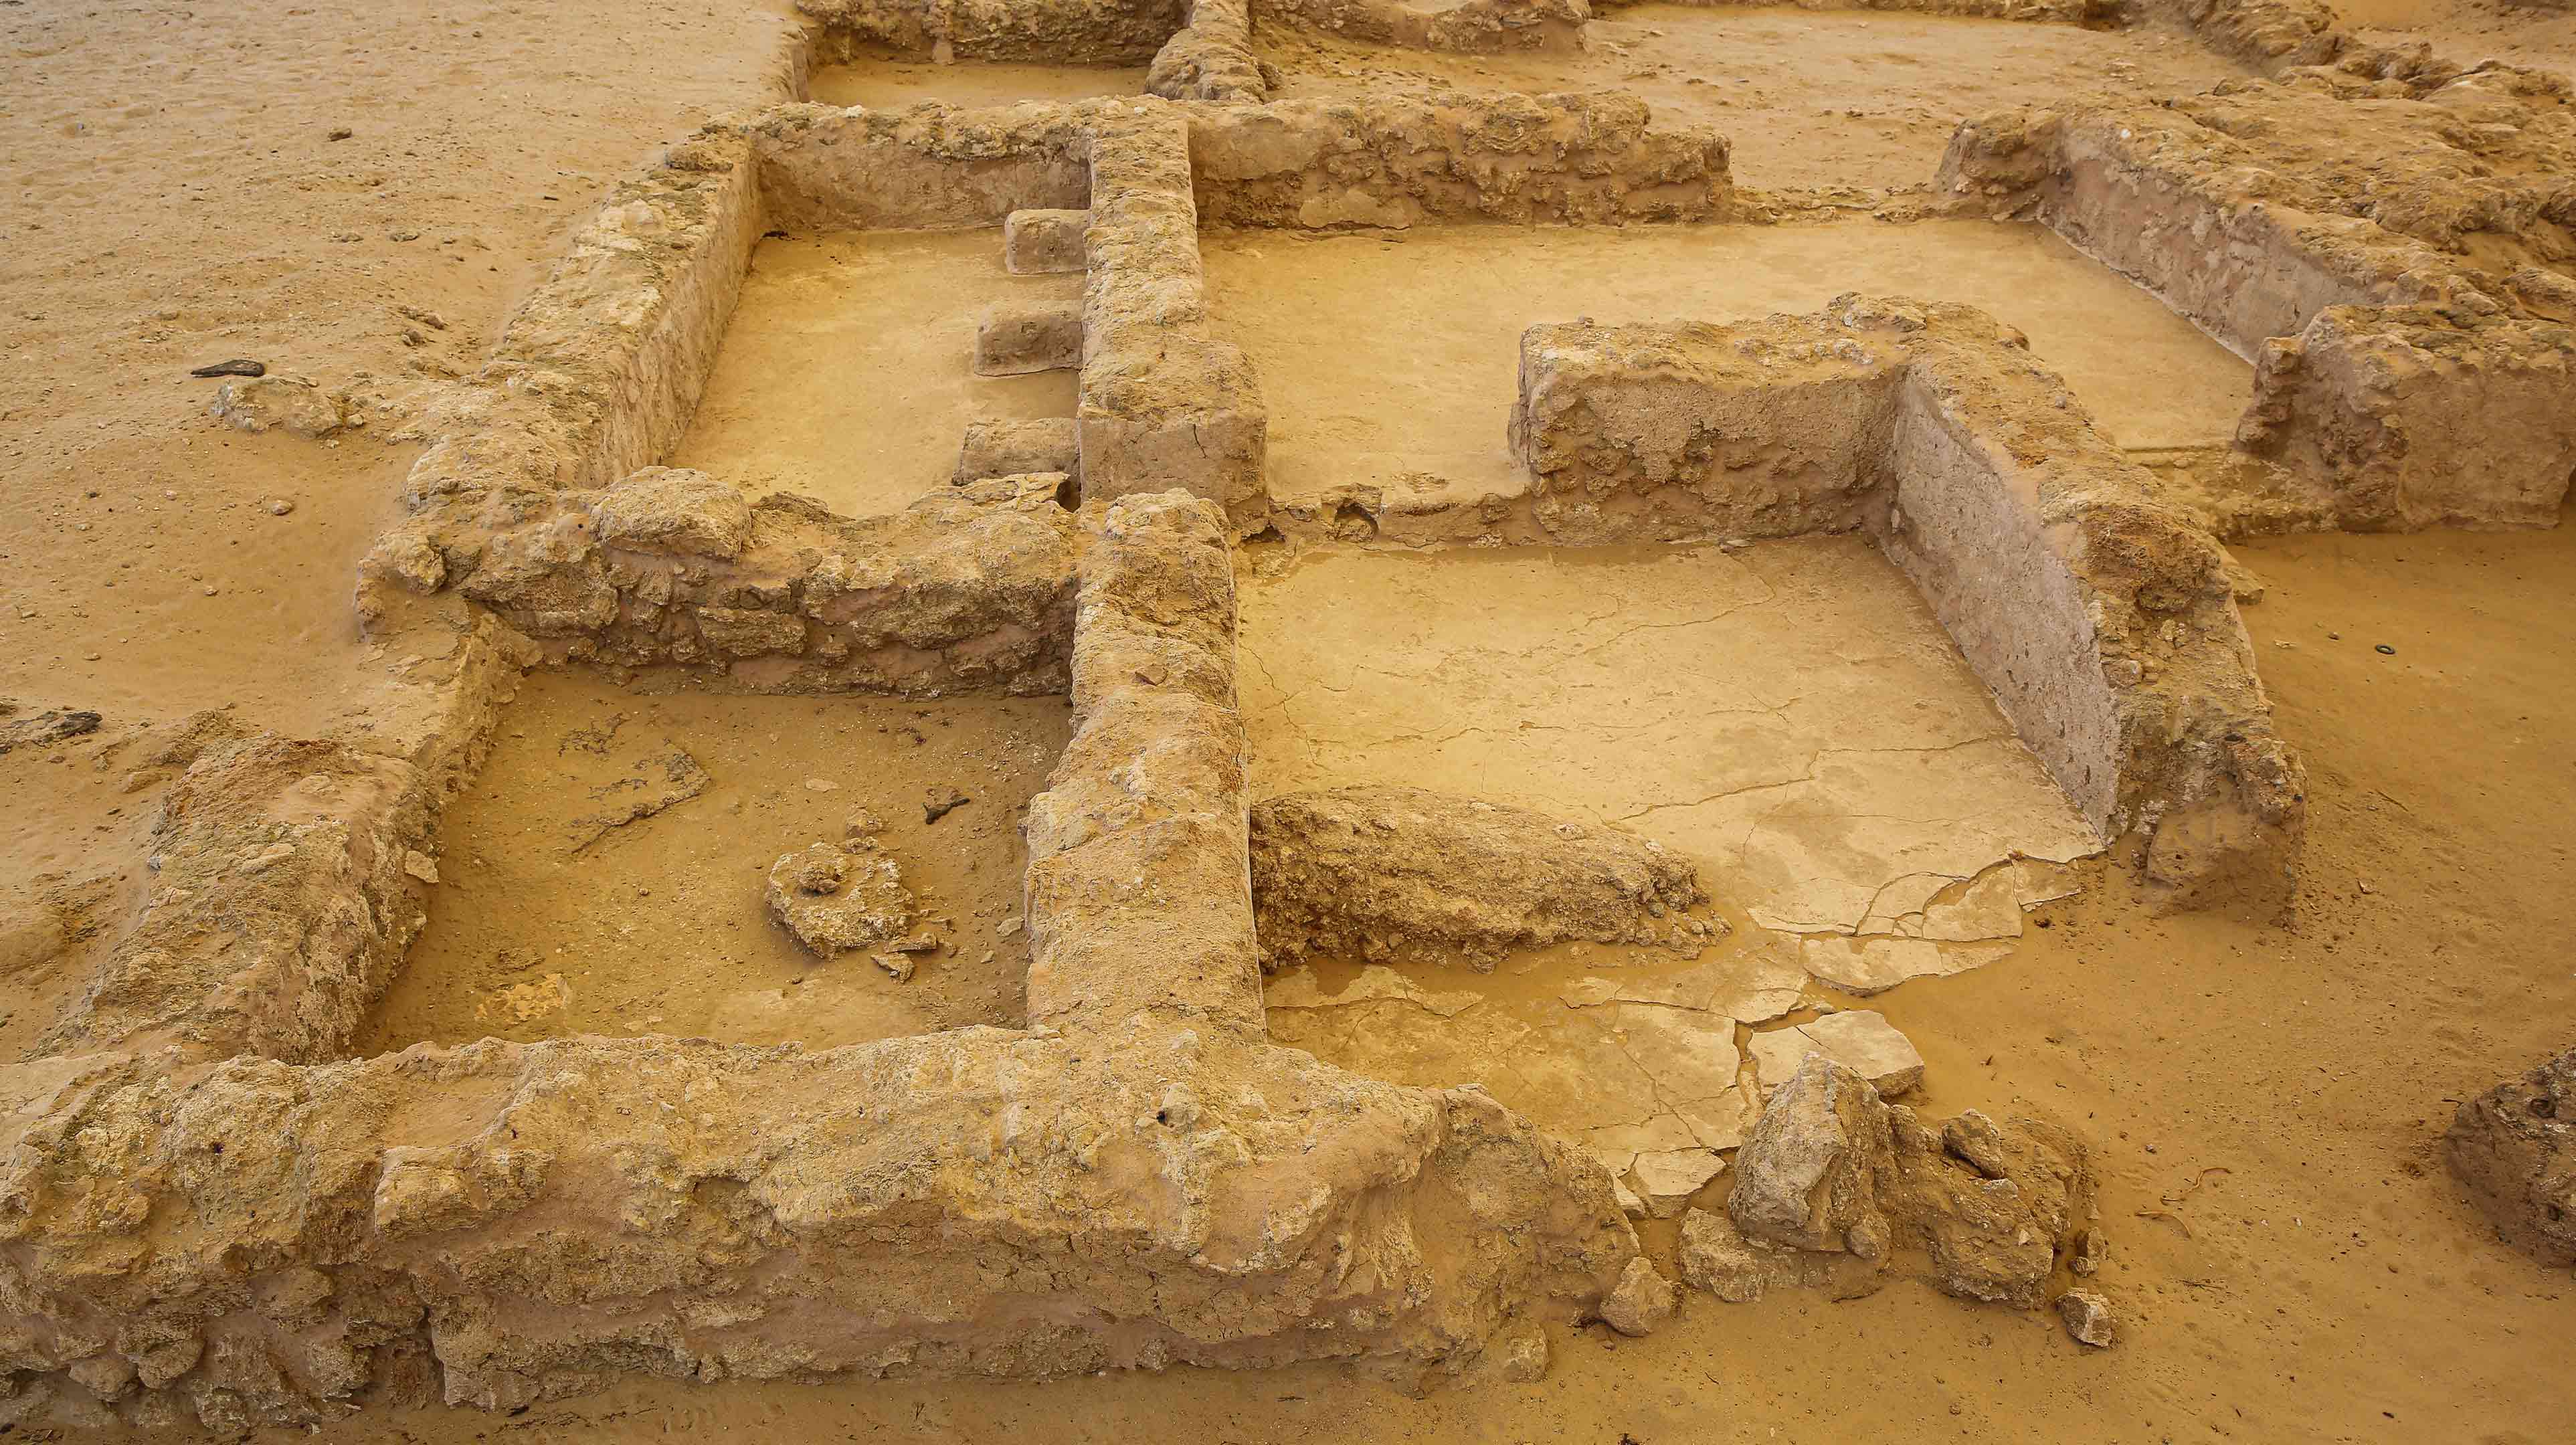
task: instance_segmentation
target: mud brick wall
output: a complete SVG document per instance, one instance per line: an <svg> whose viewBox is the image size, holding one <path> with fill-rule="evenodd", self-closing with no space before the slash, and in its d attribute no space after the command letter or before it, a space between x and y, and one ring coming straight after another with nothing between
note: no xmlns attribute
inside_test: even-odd
<svg viewBox="0 0 2576 1445"><path fill-rule="evenodd" d="M1199 100L1223 102L1259 102L1269 89L1252 46L1249 0L1190 0L1186 24L1156 55L1150 67L1147 88L1153 94L1176 100Z"/></svg>
<svg viewBox="0 0 2576 1445"><path fill-rule="evenodd" d="M2272 727L2217 544L2197 525L2152 500L2151 483L2098 433L2058 380L2031 360L2021 337L1968 308L1842 296L1823 314L1730 325L1539 326L1525 335L1513 445L1538 478L1541 515L1573 519L1581 539L1754 535L1865 525L1913 581L2026 742L2097 829L2145 838L2149 874L2178 905L2282 894L2304 830L2304 776Z"/></svg>

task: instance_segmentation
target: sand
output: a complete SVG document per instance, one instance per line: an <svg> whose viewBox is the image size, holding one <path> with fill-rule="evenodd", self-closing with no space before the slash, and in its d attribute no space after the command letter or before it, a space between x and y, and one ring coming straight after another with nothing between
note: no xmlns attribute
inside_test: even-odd
<svg viewBox="0 0 2576 1445"><path fill-rule="evenodd" d="M336 1441L652 1441L690 1430L746 1441L901 1439L1348 1441L2306 1440L2551 1442L2568 1434L2564 1339L2576 1283L2494 1243L2442 1174L2434 1146L2453 1104L2576 1037L2568 872L2576 782L2576 666L2565 647L2576 528L2536 535L2294 538L2239 549L2269 592L2248 614L2268 685L2315 781L2308 865L2290 922L2149 916L2110 868L1999 961L1877 1000L1929 1058L1928 1108L2040 1109L2098 1145L2123 1344L2087 1355L2049 1319L1965 1306L1907 1284L1855 1305L1790 1294L1740 1308L1693 1297L1678 1324L1647 1341L1561 1333L1546 1381L1408 1397L1332 1366L1247 1375L1180 1371L1040 1384L624 1385L506 1417L436 1410L362 1416L327 1432ZM544 7L383 5L175 11L33 0L0 6L0 356L11 378L0 408L0 694L24 708L96 707L108 720L96 737L0 757L0 907L14 923L47 899L111 921L132 890L154 791L123 788L140 724L230 703L248 723L310 733L363 712L388 660L359 645L347 604L354 561L387 518L411 448L381 442L440 375L469 367L613 174L703 118L784 94L782 18L766 5L579 0ZM388 404L366 431L335 446L220 431L187 367L240 354L340 385L370 376ZM1861 186L1910 184L1939 115L1897 115L1884 145L1774 125L1739 142L1748 180ZM2567 57L2564 15L2455 1L2365 18L2461 53ZM1907 44L1936 100L1903 103L1953 114L2062 83L2045 54L2007 83L1956 77L1968 53ZM1771 61L1819 95L1854 83L1845 40ZM12 983L16 1011L38 1013L78 969ZM1891 20L1799 12L1824 37Z"/></svg>

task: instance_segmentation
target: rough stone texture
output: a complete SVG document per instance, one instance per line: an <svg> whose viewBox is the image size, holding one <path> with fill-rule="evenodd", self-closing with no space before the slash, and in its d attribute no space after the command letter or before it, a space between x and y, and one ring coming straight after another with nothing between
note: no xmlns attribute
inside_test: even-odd
<svg viewBox="0 0 2576 1445"><path fill-rule="evenodd" d="M1196 172L1201 222L1212 227L1404 226L1431 220L1597 223L1726 219L1734 207L1726 141L1709 130L1653 128L1645 102L1630 94L1605 93L1552 95L1486 94L1439 99L1289 100L1263 106L1210 108L1191 114L1190 155Z"/></svg>
<svg viewBox="0 0 2576 1445"><path fill-rule="evenodd" d="M988 308L979 320L972 366L976 375L1007 376L1078 367L1083 361L1083 319L1080 307L1072 302L1053 305L997 304Z"/></svg>
<svg viewBox="0 0 2576 1445"><path fill-rule="evenodd" d="M1013 61L1081 65L1142 65L1181 23L1181 0L797 0L797 9L824 27L819 50L828 59L863 44L886 45L904 53L949 60Z"/></svg>
<svg viewBox="0 0 2576 1445"><path fill-rule="evenodd" d="M2106 836L2145 835L2147 872L2172 906L2284 898L2305 822L2304 773L2273 730L2219 545L2194 520L2157 499L2152 480L2102 437L2058 380L2031 360L2022 337L1968 308L1841 296L1824 315L1724 325L1536 325L1525 335L1512 445L1537 476L1537 514L1553 535L1571 542L1786 533L1863 524L1912 581L2025 740L2087 819Z"/></svg>
<svg viewBox="0 0 2576 1445"><path fill-rule="evenodd" d="M754 503L695 474L652 467L598 493L564 491L511 514L505 527L485 527L457 507L420 513L382 540L367 564L374 575L412 588L399 560L419 550L436 555L436 580L500 614L558 659L630 665L680 662L721 671L736 685L772 691L860 691L931 695L967 690L1031 694L1062 690L1071 642L1076 524L1058 502L1061 475L999 477L924 497L901 512L861 519L843 518L804 498L778 493Z"/></svg>
<svg viewBox="0 0 2576 1445"><path fill-rule="evenodd" d="M846 846L821 841L781 856L770 870L765 896L772 915L807 949L829 960L843 952L901 938L911 926L915 901L894 860L870 843L856 841Z"/></svg>
<svg viewBox="0 0 2576 1445"><path fill-rule="evenodd" d="M2254 398L2236 434L2240 449L2303 475L2331 478L2333 522L2345 530L2412 530L2448 526L2555 526L2576 460L2576 331L2558 321L2473 317L2427 308L2334 306L2317 313L2297 335L2271 339L2259 354Z"/></svg>
<svg viewBox="0 0 2576 1445"><path fill-rule="evenodd" d="M2097 1291L2069 1290L2058 1297L2055 1303L2068 1334L2080 1343L2093 1348L2107 1348L2116 1341L2116 1323L2109 1301Z"/></svg>
<svg viewBox="0 0 2576 1445"><path fill-rule="evenodd" d="M2063 1130L2027 1118L2002 1126L1971 1110L1934 1129L1918 1121L1911 1110L1895 1105L1891 1111L1896 1164L1887 1203L1899 1247L1924 1251L1935 1286L1955 1296L2033 1309L2041 1302L2060 1253L2072 1253L2075 1233L2091 1214L2094 1186L2083 1147Z"/></svg>
<svg viewBox="0 0 2576 1445"><path fill-rule="evenodd" d="M657 1039L472 1044L306 1069L250 1060L185 1066L116 1053L0 1069L6 1121L13 1370L108 1376L114 1355L215 1427L328 1419L354 1401L434 1392L450 1402L500 1409L599 1388L617 1376L1042 1375L1186 1362L1249 1365L1358 1354L1427 1366L1475 1350L1515 1303L1562 1295L1570 1313L1594 1313L1636 1251L1599 1170L1470 1091L1435 1093L1361 1082L1288 1050L1224 1046L1166 1027L1102 1042L984 1029L813 1053ZM1040 1272L991 1268L1034 1247L1054 1261Z"/></svg>
<svg viewBox="0 0 2576 1445"><path fill-rule="evenodd" d="M1267 92L1268 82L1250 43L1251 20L1248 0L1189 0L1186 25L1158 51L1148 71L1147 90L1169 99L1226 102L1259 102Z"/></svg>
<svg viewBox="0 0 2576 1445"><path fill-rule="evenodd" d="M1892 1165L1894 1146L1887 1107L1859 1074L1812 1055L1773 1096L1736 1159L1728 1213L1747 1237L1804 1250L1847 1251L1874 1262L1885 1256L1890 1228L1879 1198Z"/></svg>
<svg viewBox="0 0 2576 1445"><path fill-rule="evenodd" d="M306 439L324 438L340 430L344 423L342 403L311 382L277 375L223 381L209 407L209 414L242 431L255 434L279 428Z"/></svg>
<svg viewBox="0 0 2576 1445"><path fill-rule="evenodd" d="M602 546L628 551L701 556L719 562L738 558L751 539L753 521L750 503L735 487L694 471L648 466L603 492L591 512L596 535Z"/></svg>
<svg viewBox="0 0 2576 1445"><path fill-rule="evenodd" d="M1529 810L1410 788L1356 787L1264 798L1250 814L1252 886L1265 967L1280 968L1316 953L1352 958L1467 962L1488 970L1509 950L1572 941L1666 945L1695 955L1706 932L1678 916L1701 901L1695 866L1654 843L1599 825L1571 822Z"/></svg>
<svg viewBox="0 0 2576 1445"><path fill-rule="evenodd" d="M1173 1011L1208 1024L1257 1031L1262 1012L1247 852L1243 733L1236 707L1233 578L1223 517L1214 506L1176 491L1086 507L1094 534L1084 555L1072 687L1076 729L1045 791L1029 804L1027 895L1032 948L1027 1004L1033 1025L1115 1028L1142 1011Z"/></svg>
<svg viewBox="0 0 2576 1445"><path fill-rule="evenodd" d="M1679 1310L1678 1290L1643 1257L1630 1259L1612 1292L1604 1299L1599 1313L1603 1321L1622 1334L1634 1337L1648 1335L1670 1321Z"/></svg>
<svg viewBox="0 0 2576 1445"><path fill-rule="evenodd" d="M1013 211L1004 222L1005 269L1016 275L1065 273L1082 270L1087 265L1084 233L1088 223L1088 211L1053 209L1025 209Z"/></svg>
<svg viewBox="0 0 2576 1445"><path fill-rule="evenodd" d="M39 1039L36 1056L175 1046L185 1058L261 1057L296 1062L333 1058L346 1051L424 921L423 887L404 864L428 836L443 805L480 764L497 712L532 653L525 642L491 620L452 618L395 639L427 660L377 712L373 731L317 741L194 729L172 761L185 769L164 795L150 838L151 881L142 909L75 1004Z"/></svg>
<svg viewBox="0 0 2576 1445"><path fill-rule="evenodd" d="M1672 1218L1684 1211L1692 1197L1724 1171L1727 1161L1714 1149L1679 1149L1640 1152L1628 1176L1645 1214L1658 1219Z"/></svg>
<svg viewBox="0 0 2576 1445"><path fill-rule="evenodd" d="M980 420L967 425L954 478L955 483L962 486L982 479L1026 475L1057 474L1079 478L1079 445L1076 424L1072 417L1020 420Z"/></svg>
<svg viewBox="0 0 2576 1445"><path fill-rule="evenodd" d="M2576 466L2576 320L2558 299L2575 252L2576 196L2562 182L2576 164L2576 113L2563 78L2489 63L2464 72L2420 54L2349 48L2319 6L2225 6L2212 13L2296 12L2297 19L2267 31L2290 52L2307 47L2289 32L2327 36L2319 65L2146 109L2075 104L2008 111L1965 123L1945 156L1938 185L1962 211L2034 217L2141 283L2258 366L2256 393L2237 431L2238 467L2206 505L2214 524L2231 531L2548 524Z"/></svg>
<svg viewBox="0 0 2576 1445"><path fill-rule="evenodd" d="M1878 1012L1851 1009L1821 1017L1807 1023L1754 1034L1747 1047L1756 1064L1759 1085L1766 1093L1787 1083L1812 1051L1865 1077L1882 1096L1901 1095L1920 1085L1926 1065L1914 1046Z"/></svg>
<svg viewBox="0 0 2576 1445"><path fill-rule="evenodd" d="M2553 1265L2576 1264L2576 1048L2547 1060L2530 1072L2460 1105L2444 1141L2449 1168L2505 1240Z"/></svg>
<svg viewBox="0 0 2576 1445"><path fill-rule="evenodd" d="M1591 14L1587 0L1467 0L1435 6L1408 4L1401 0L1263 0L1261 11L1264 22L1310 28L1369 43L1438 51L1481 53L1535 49L1572 49L1581 45L1582 27Z"/></svg>
<svg viewBox="0 0 2576 1445"><path fill-rule="evenodd" d="M1972 1110L1933 1129L1904 1106L1887 1106L1860 1075L1816 1054L1775 1094L1736 1161L1728 1214L1749 1244L1850 1255L1877 1270L1901 1254L1923 1257L1926 1277L1946 1294L2033 1309L2044 1300L2061 1250L2068 1250L2092 1211L2093 1183L2083 1149L2065 1131L2028 1119L2004 1128ZM1704 1226L1714 1276L1743 1289L1733 1243Z"/></svg>
<svg viewBox="0 0 2576 1445"><path fill-rule="evenodd" d="M1264 526L1269 505L1262 479L1268 420L1250 360L1239 347L1209 336L1197 238L1199 219L1191 172L1191 131L1175 108L1155 106L1133 120L1102 131L1091 144L1092 204L1083 310L1086 346L1078 414L1085 498L1103 500L1179 487L1223 507L1237 536Z"/></svg>
<svg viewBox="0 0 2576 1445"><path fill-rule="evenodd" d="M1693 1208L1684 1213L1680 1236L1679 1261L1684 1282L1732 1303L1747 1303L1759 1298L1768 1284L1762 1259L1742 1237L1727 1214Z"/></svg>

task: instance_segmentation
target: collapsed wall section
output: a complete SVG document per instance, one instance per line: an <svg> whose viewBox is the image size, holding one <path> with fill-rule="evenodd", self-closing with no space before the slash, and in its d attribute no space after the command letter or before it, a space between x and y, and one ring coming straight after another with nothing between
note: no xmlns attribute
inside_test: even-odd
<svg viewBox="0 0 2576 1445"><path fill-rule="evenodd" d="M1728 325L1540 325L1525 334L1513 447L1537 478L1540 516L1572 520L1581 541L1697 535L1764 536L1865 525L1912 580L2023 738L2096 829L2142 837L2148 873L2175 905L2283 897L2304 826L2303 774L2273 729L2217 545L2195 523L2154 501L2146 478L2098 433L2058 380L2031 360L2021 337L1968 308L1842 297L1825 314Z"/></svg>

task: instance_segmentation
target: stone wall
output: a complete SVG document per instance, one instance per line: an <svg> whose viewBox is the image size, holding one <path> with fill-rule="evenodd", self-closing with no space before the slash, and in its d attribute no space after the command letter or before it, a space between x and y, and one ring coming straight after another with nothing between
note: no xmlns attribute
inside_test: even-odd
<svg viewBox="0 0 2576 1445"><path fill-rule="evenodd" d="M1735 204L1726 141L1711 130L1654 127L1645 102L1632 95L1605 92L1570 95L1489 94L1441 99L1300 100L1192 111L1191 148L1202 225L1219 228L1407 225L1436 220L1583 223L1728 219Z"/></svg>
<svg viewBox="0 0 2576 1445"><path fill-rule="evenodd" d="M1465 0L1442 6L1410 5L1401 0L1263 0L1257 13L1263 22L1317 30L1358 41L1436 51L1483 53L1535 49L1572 49L1580 44L1581 30L1591 13L1587 0Z"/></svg>
<svg viewBox="0 0 2576 1445"><path fill-rule="evenodd" d="M1728 325L1539 325L1525 334L1512 444L1536 477L1535 516L1557 536L1576 541L1763 536L1867 526L1916 585L2027 744L2097 829L2144 839L2148 874L2172 905L2284 898L2304 826L2304 775L2272 727L2218 546L2197 524L2155 500L2151 481L2095 430L2060 382L2030 359L2023 338L1968 308L1842 297L1823 315Z"/></svg>
<svg viewBox="0 0 2576 1445"><path fill-rule="evenodd" d="M2250 490L2247 511L2276 519L2280 493L2304 490L2307 525L2370 528L2539 525L2553 521L2576 464L2576 333L2554 298L2564 293L2576 199L2553 179L2576 163L2576 112L2560 79L2493 65L2466 72L2356 52L2334 67L2230 86L2165 107L2033 107L1969 121L1952 140L1937 187L1962 212L2035 219L2142 284L2259 367L2255 395L2236 433L2239 469L2279 475ZM2212 523L2230 525L2223 497Z"/></svg>
<svg viewBox="0 0 2576 1445"><path fill-rule="evenodd" d="M1142 65L1182 24L1183 0L797 0L796 8L821 27L817 47L825 60L839 59L856 47L873 45L941 61L970 60L1113 66Z"/></svg>

